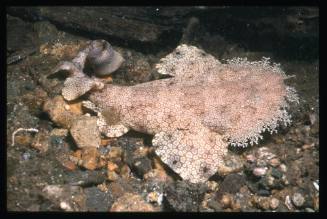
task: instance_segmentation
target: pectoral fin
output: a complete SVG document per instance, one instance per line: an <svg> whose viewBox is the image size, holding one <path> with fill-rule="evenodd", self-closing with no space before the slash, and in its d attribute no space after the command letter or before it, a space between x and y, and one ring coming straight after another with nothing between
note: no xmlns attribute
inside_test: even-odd
<svg viewBox="0 0 327 219"><path fill-rule="evenodd" d="M227 146L225 142L223 142L220 135L207 129L203 129L196 132L192 132L188 130L177 130L171 133L163 132L158 133L153 137L152 143L155 148L155 151L164 163L165 163L184 179L194 183L203 182L216 172L223 161L223 157L227 152Z"/></svg>

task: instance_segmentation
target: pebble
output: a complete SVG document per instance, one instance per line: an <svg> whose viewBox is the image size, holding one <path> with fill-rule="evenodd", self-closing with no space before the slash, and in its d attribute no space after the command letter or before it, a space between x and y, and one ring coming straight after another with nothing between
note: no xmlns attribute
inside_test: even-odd
<svg viewBox="0 0 327 219"><path fill-rule="evenodd" d="M119 179L119 174L118 176L117 171L119 171L119 169L118 165L110 161L108 161L107 166L107 176L110 181L115 181Z"/></svg>
<svg viewBox="0 0 327 219"><path fill-rule="evenodd" d="M278 179L282 178L283 174L278 170L276 168L272 168L271 171L271 175L276 178Z"/></svg>
<svg viewBox="0 0 327 219"><path fill-rule="evenodd" d="M224 194L221 199L220 202L223 208L227 208L231 207L233 199L233 198L230 194L226 193L228 194Z"/></svg>
<svg viewBox="0 0 327 219"><path fill-rule="evenodd" d="M302 207L305 201L305 199L301 193L295 192L297 193L294 193L292 197L292 201L295 206L299 208L300 207Z"/></svg>
<svg viewBox="0 0 327 219"><path fill-rule="evenodd" d="M70 171L74 171L77 167L77 162L71 159L71 156L67 157L67 155L66 154L62 154L55 157L57 158L57 159L61 164L62 165L68 170Z"/></svg>
<svg viewBox="0 0 327 219"><path fill-rule="evenodd" d="M275 178L269 175L269 176L266 177L266 181L268 186L270 186L270 187L274 185L275 181Z"/></svg>
<svg viewBox="0 0 327 219"><path fill-rule="evenodd" d="M266 210L268 210L270 207L270 199L267 197L262 197L254 196L252 200L252 201L254 204L256 206L261 209Z"/></svg>
<svg viewBox="0 0 327 219"><path fill-rule="evenodd" d="M305 208L305 212L315 212L315 210L311 208Z"/></svg>
<svg viewBox="0 0 327 219"><path fill-rule="evenodd" d="M99 167L98 166L100 154L96 148L94 147L86 147L82 149L81 159L82 161L82 166L87 169L92 170L93 170Z"/></svg>
<svg viewBox="0 0 327 219"><path fill-rule="evenodd" d="M277 209L279 205L279 200L276 198L271 198L270 201L270 208L273 210Z"/></svg>
<svg viewBox="0 0 327 219"><path fill-rule="evenodd" d="M151 181L164 182L171 182L172 180L173 179L169 176L167 174L164 170L160 169L153 169L151 170L145 174L144 174L143 178L147 181Z"/></svg>
<svg viewBox="0 0 327 219"><path fill-rule="evenodd" d="M68 107L64 107L69 103L67 103L60 94L51 99L49 99L44 103L43 107L43 111L47 112L49 115L52 121L56 123L59 126L66 128L70 128L72 122L76 120L77 118L83 114L81 106L81 102L70 104L69 105L69 110L65 109Z"/></svg>
<svg viewBox="0 0 327 219"><path fill-rule="evenodd" d="M314 195L313 200L313 204L314 210L319 211L319 195L317 194L318 195Z"/></svg>
<svg viewBox="0 0 327 219"><path fill-rule="evenodd" d="M114 200L116 200L120 197L121 197L126 193L133 193L135 192L133 188L127 181L123 180L124 181L118 180L120 181L115 181L110 183L108 187L108 192L110 192L113 196Z"/></svg>
<svg viewBox="0 0 327 219"><path fill-rule="evenodd" d="M107 166L108 171L113 171L117 172L118 168L118 165L110 161L108 161Z"/></svg>
<svg viewBox="0 0 327 219"><path fill-rule="evenodd" d="M121 161L121 158L123 151L121 147L110 147L110 149L106 157L108 159L116 163Z"/></svg>
<svg viewBox="0 0 327 219"><path fill-rule="evenodd" d="M31 146L36 149L42 153L45 153L49 148L49 135L48 131L44 130L37 132L32 142Z"/></svg>
<svg viewBox="0 0 327 219"><path fill-rule="evenodd" d="M304 144L302 147L303 150L305 150L313 148L315 145L315 143L310 143L312 144Z"/></svg>
<svg viewBox="0 0 327 219"><path fill-rule="evenodd" d="M288 180L286 175L283 175L282 177L282 181L285 186L286 186L290 184Z"/></svg>
<svg viewBox="0 0 327 219"><path fill-rule="evenodd" d="M97 212L101 211L102 212L108 211L108 210L112 205L114 201L112 196L111 193L107 192L103 192L99 187L91 186L93 187L88 187L84 188L84 192L86 197L85 203L88 211Z"/></svg>
<svg viewBox="0 0 327 219"><path fill-rule="evenodd" d="M280 171L284 173L288 172L287 171L287 166L285 164L281 164L279 167Z"/></svg>
<svg viewBox="0 0 327 219"><path fill-rule="evenodd" d="M123 179L127 179L129 178L131 174L131 170L127 164L124 164L121 168L120 170L120 174Z"/></svg>
<svg viewBox="0 0 327 219"><path fill-rule="evenodd" d="M33 140L33 137L29 134L25 134L27 135L16 135L15 138L15 143L23 146L27 146L31 144Z"/></svg>
<svg viewBox="0 0 327 219"><path fill-rule="evenodd" d="M249 154L245 156L247 157L246 158L247 162L253 163L254 161L255 163L256 158L253 154Z"/></svg>
<svg viewBox="0 0 327 219"><path fill-rule="evenodd" d="M197 212L199 207L201 204L201 200L199 200L198 186L195 184L189 183L185 181L177 181L173 183L169 183L165 188L164 191L165 197L169 204L175 211L184 212Z"/></svg>
<svg viewBox="0 0 327 219"><path fill-rule="evenodd" d="M115 201L110 210L110 211L115 212L154 212L155 210L153 206L145 201L140 195L131 193L127 193L120 197Z"/></svg>
<svg viewBox="0 0 327 219"><path fill-rule="evenodd" d="M219 184L217 182L213 181L207 181L206 183L207 187L210 192L216 192L218 190L219 186Z"/></svg>
<svg viewBox="0 0 327 219"><path fill-rule="evenodd" d="M254 175L259 177L260 175L260 177L266 174L268 169L267 167L257 167L253 169L253 173Z"/></svg>
<svg viewBox="0 0 327 219"><path fill-rule="evenodd" d="M107 176L108 180L113 181L117 181L119 179L119 175L115 172L113 171L109 171L108 169Z"/></svg>
<svg viewBox="0 0 327 219"><path fill-rule="evenodd" d="M264 160L268 160L272 159L276 157L276 155L271 152L270 153L270 149L266 147L263 147L259 148L256 152L256 157L259 159Z"/></svg>
<svg viewBox="0 0 327 219"><path fill-rule="evenodd" d="M319 192L319 180L317 180L313 182L313 184L316 190Z"/></svg>
<svg viewBox="0 0 327 219"><path fill-rule="evenodd" d="M156 192L152 192L148 193L148 194L146 198L146 201L150 203L156 203L160 206L162 204L163 198L163 194Z"/></svg>
<svg viewBox="0 0 327 219"><path fill-rule="evenodd" d="M261 189L259 190L258 190L257 194L260 196L269 196L271 194L269 190Z"/></svg>
<svg viewBox="0 0 327 219"><path fill-rule="evenodd" d="M221 204L219 202L212 198L207 199L209 200L205 200L205 202L201 205L207 210L208 208L210 212L211 209L211 211L220 212L223 210Z"/></svg>
<svg viewBox="0 0 327 219"><path fill-rule="evenodd" d="M79 148L90 147L95 147L95 148L99 147L99 146L101 142L101 135L99 129L98 131L97 122L97 118L95 117L91 117L83 116L73 122L72 123L71 127L70 132L75 142Z"/></svg>
<svg viewBox="0 0 327 219"><path fill-rule="evenodd" d="M143 177L143 175L152 169L152 167L151 160L147 157L140 157L142 158L137 158L133 163L133 168L135 172L139 177Z"/></svg>
<svg viewBox="0 0 327 219"><path fill-rule="evenodd" d="M286 206L288 209L288 210L292 210L293 208L293 207L290 196L288 194L285 198L285 202L284 202Z"/></svg>
<svg viewBox="0 0 327 219"><path fill-rule="evenodd" d="M244 175L236 174L230 174L226 176L223 181L220 185L220 189L219 191L221 194L226 193L234 194L239 191L240 188L245 184L246 180Z"/></svg>
<svg viewBox="0 0 327 219"><path fill-rule="evenodd" d="M25 160L29 160L31 158L31 154L28 152L24 152L22 155L22 159Z"/></svg>
<svg viewBox="0 0 327 219"><path fill-rule="evenodd" d="M68 134L68 130L67 129L55 128L50 132L50 136L56 136L63 137L67 137Z"/></svg>
<svg viewBox="0 0 327 219"><path fill-rule="evenodd" d="M84 192L82 188L78 186L64 185L46 185L42 191L41 195L45 198L52 202L55 205L66 211L84 211L86 210L85 205L85 196Z"/></svg>
<svg viewBox="0 0 327 219"><path fill-rule="evenodd" d="M270 160L269 159L269 163L272 167L276 167L280 165L280 160L278 158L274 158Z"/></svg>

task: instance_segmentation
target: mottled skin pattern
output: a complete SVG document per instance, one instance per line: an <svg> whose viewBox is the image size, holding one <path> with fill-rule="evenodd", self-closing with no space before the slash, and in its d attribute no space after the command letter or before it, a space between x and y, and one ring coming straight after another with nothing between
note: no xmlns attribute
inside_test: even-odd
<svg viewBox="0 0 327 219"><path fill-rule="evenodd" d="M277 65L271 65L267 59L256 62L249 62L243 59L232 59L226 64L222 64L212 56L197 48L182 44L175 51L165 57L156 67L159 73L168 74L174 77L131 86L124 86L106 85L97 91L91 92L85 105L98 112L99 117L98 124L101 132L110 137L117 137L122 135L130 129L154 135L152 142L156 152L162 160L184 179L196 183L205 181L217 171L225 172L229 170L224 164L223 159L227 152L227 147L229 143L241 146L256 143L264 130L274 131L278 122L283 122L287 125L290 121L289 116L285 110L288 106L287 101L298 101L294 90L284 84L285 74ZM69 87L65 89L76 93L75 87Z"/></svg>
<svg viewBox="0 0 327 219"><path fill-rule="evenodd" d="M91 94L89 98L91 102L95 103L100 109L110 109L111 112L116 111L115 116L119 116L119 123L134 130L154 135L153 144L156 148L155 150L162 160L183 178L195 182L202 180L206 180L218 170L218 165L223 165L223 156L227 151L227 143L222 140L222 136L206 127L202 123L206 108L204 102L205 98L203 98L205 87L197 86L181 86L177 84L168 84L173 79L165 79L161 81L155 81L145 84L128 87L120 87L109 85L101 92ZM103 101L105 97L108 101Z"/></svg>

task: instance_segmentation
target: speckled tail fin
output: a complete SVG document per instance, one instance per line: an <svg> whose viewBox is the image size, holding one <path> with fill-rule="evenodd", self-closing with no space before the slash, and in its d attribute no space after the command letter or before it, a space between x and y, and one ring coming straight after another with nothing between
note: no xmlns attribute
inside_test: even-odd
<svg viewBox="0 0 327 219"><path fill-rule="evenodd" d="M222 66L220 62L211 55L200 49L194 46L183 44L179 45L174 51L163 58L159 61L161 62L156 65L157 72L161 74L174 76L176 78L180 78L186 80L191 79L197 77L203 77L203 76Z"/></svg>
<svg viewBox="0 0 327 219"><path fill-rule="evenodd" d="M153 137L152 143L155 148L155 152L158 154L162 161L170 167L184 179L194 183L203 182L205 181L218 170L218 166L223 162L223 157L227 152L227 147L220 135L207 129L204 129L194 132L187 130L177 130L171 133L165 132L158 133Z"/></svg>

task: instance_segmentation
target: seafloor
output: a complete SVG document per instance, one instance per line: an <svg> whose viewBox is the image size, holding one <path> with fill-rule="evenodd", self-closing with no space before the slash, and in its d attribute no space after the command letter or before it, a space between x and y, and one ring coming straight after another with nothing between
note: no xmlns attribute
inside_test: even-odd
<svg viewBox="0 0 327 219"><path fill-rule="evenodd" d="M36 7L19 8L12 7L7 10L7 204L8 211L197 211L205 212L238 211L319 212L319 65L318 48L319 34L318 30L319 10L313 7L288 8L240 7L142 7L108 8L76 7L72 8ZM295 75L286 82L297 89L301 103L292 109L293 123L288 127L279 129L277 134L268 135L257 145L244 149L230 148L228 162L230 166L238 167L236 172L225 176L214 175L207 183L193 184L184 181L160 161L151 147L151 136L131 131L122 137L102 139L100 148L79 149L67 130L53 122L43 108L44 102L60 94L63 84L60 78L50 79L46 77L60 60L71 60L88 39L105 39L124 56L126 61L120 69L107 79L114 84L130 85L160 79L153 65L182 42L200 47L220 60L236 57L246 57L250 60L259 60L263 55L280 64L286 75ZM56 115L60 117L64 106L72 115L81 113L80 105L73 103L68 106L59 98L52 106L57 109ZM32 130L16 132L14 145L12 136L19 127Z"/></svg>

